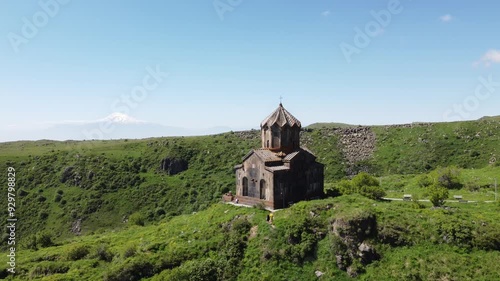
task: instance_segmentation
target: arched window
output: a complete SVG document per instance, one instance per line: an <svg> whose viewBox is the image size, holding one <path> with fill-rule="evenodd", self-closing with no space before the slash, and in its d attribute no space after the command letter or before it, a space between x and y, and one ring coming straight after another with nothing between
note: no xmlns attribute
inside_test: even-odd
<svg viewBox="0 0 500 281"><path fill-rule="evenodd" d="M279 148L280 144L280 129L277 125L273 125L271 128L272 136L271 147L274 148Z"/></svg>
<svg viewBox="0 0 500 281"><path fill-rule="evenodd" d="M242 195L244 196L248 196L248 181L247 177L244 177L242 180L242 188L243 186Z"/></svg>
<svg viewBox="0 0 500 281"><path fill-rule="evenodd" d="M265 180L261 179L263 180L260 180L260 199L262 199L266 200L266 184Z"/></svg>

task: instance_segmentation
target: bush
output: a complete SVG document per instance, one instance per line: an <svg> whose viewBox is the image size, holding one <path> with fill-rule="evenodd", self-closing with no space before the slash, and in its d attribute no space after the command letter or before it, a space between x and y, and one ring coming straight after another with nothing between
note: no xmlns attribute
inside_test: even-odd
<svg viewBox="0 0 500 281"><path fill-rule="evenodd" d="M89 254L89 250L88 246L84 245L78 245L69 249L67 253L66 254L66 259L69 261L76 261L82 259Z"/></svg>
<svg viewBox="0 0 500 281"><path fill-rule="evenodd" d="M24 197L24 196L28 195L28 191L27 193L24 189L19 189L18 194L20 197Z"/></svg>
<svg viewBox="0 0 500 281"><path fill-rule="evenodd" d="M109 250L106 244L102 244L97 247L95 256L100 260L108 262L111 262L113 258L114 255Z"/></svg>
<svg viewBox="0 0 500 281"><path fill-rule="evenodd" d="M487 225L478 229L477 233L474 236L473 245L477 248L484 250L489 250L500 251L500 230L498 227Z"/></svg>
<svg viewBox="0 0 500 281"><path fill-rule="evenodd" d="M287 259L297 264L301 264L308 256L312 256L316 249L317 243L321 238L318 233L324 233L325 231L324 227L319 220L310 218L304 218L300 220L292 222L284 228L284 236L287 241L287 245L284 249L284 256L281 258Z"/></svg>
<svg viewBox="0 0 500 281"><path fill-rule="evenodd" d="M446 167L448 168L444 168L438 169L437 174L437 182L442 186L448 189L458 189L462 188L463 185L460 181L460 171L458 168L454 167Z"/></svg>
<svg viewBox="0 0 500 281"><path fill-rule="evenodd" d="M137 252L137 246L134 244L129 244L125 249L122 254L122 257L125 259L134 256Z"/></svg>
<svg viewBox="0 0 500 281"><path fill-rule="evenodd" d="M41 211L39 214L39 219L42 220L46 220L48 218L49 214L47 211Z"/></svg>
<svg viewBox="0 0 500 281"><path fill-rule="evenodd" d="M156 216L158 216L159 217L166 214L166 212L163 208L159 207L155 210Z"/></svg>
<svg viewBox="0 0 500 281"><path fill-rule="evenodd" d="M325 188L325 193L326 191L327 196L339 196L343 194L350 194L351 191L352 193L352 188L351 181L345 179L335 183L332 185Z"/></svg>
<svg viewBox="0 0 500 281"><path fill-rule="evenodd" d="M25 248L33 250L38 250L37 244L37 240L36 235L30 235L25 239L24 244Z"/></svg>
<svg viewBox="0 0 500 281"><path fill-rule="evenodd" d="M56 194L54 198L54 202L60 202L62 198L63 197L59 194Z"/></svg>
<svg viewBox="0 0 500 281"><path fill-rule="evenodd" d="M433 182L432 178L428 175L421 175L419 176L418 177L417 182L420 187L426 187L430 186Z"/></svg>
<svg viewBox="0 0 500 281"><path fill-rule="evenodd" d="M448 194L448 189L436 183L428 187L428 192L427 192L430 198L430 200L434 207L438 207L443 205L445 201L448 197L449 193Z"/></svg>
<svg viewBox="0 0 500 281"><path fill-rule="evenodd" d="M361 172L352 179L352 185L353 183L354 187L371 186L379 186L379 181L374 177L364 172Z"/></svg>
<svg viewBox="0 0 500 281"><path fill-rule="evenodd" d="M30 279L34 279L38 277L41 277L56 274L62 274L67 273L70 267L67 264L58 262L42 262L38 264L30 271L29 276Z"/></svg>
<svg viewBox="0 0 500 281"><path fill-rule="evenodd" d="M41 232L43 233L39 233L36 238L36 245L41 247L43 248L53 246L54 244L52 240L52 235L47 232Z"/></svg>
<svg viewBox="0 0 500 281"><path fill-rule="evenodd" d="M249 221L245 218L241 219L239 219L235 220L232 224L232 228L231 230L241 236L242 235L247 235L251 228L251 225Z"/></svg>
<svg viewBox="0 0 500 281"><path fill-rule="evenodd" d="M153 276L155 273L155 269L154 264L150 262L147 257L138 257L128 260L123 264L110 270L110 271L105 274L104 279L106 281L121 281L125 280L132 281L136 281Z"/></svg>
<svg viewBox="0 0 500 281"><path fill-rule="evenodd" d="M465 183L465 187L468 191L475 192L479 191L481 187L477 181L478 179L474 180L472 180Z"/></svg>
<svg viewBox="0 0 500 281"><path fill-rule="evenodd" d="M141 212L136 212L129 216L128 222L133 225L144 226L145 224L145 219Z"/></svg>
<svg viewBox="0 0 500 281"><path fill-rule="evenodd" d="M472 226L468 221L462 220L459 221L454 219L452 220L447 220L441 223L439 229L439 233L444 242L460 247L469 248L472 244L473 237Z"/></svg>
<svg viewBox="0 0 500 281"><path fill-rule="evenodd" d="M377 232L378 238L382 243L389 244L392 246L404 246L410 244L407 238L408 234L408 230L407 226L403 223L390 222L386 222L377 226Z"/></svg>
<svg viewBox="0 0 500 281"><path fill-rule="evenodd" d="M347 180L342 180L331 187L326 191L329 195L338 193L344 195L352 194L356 193L362 195L371 199L380 199L386 195L385 191L379 185L379 181L374 177L364 172L362 172L354 177L351 181Z"/></svg>
<svg viewBox="0 0 500 281"><path fill-rule="evenodd" d="M185 281L183 280L196 281L207 281L230 280L235 280L233 279L225 279L223 275L223 271L225 269L219 260L217 260L210 258L202 260L189 261L182 265L181 267L174 269L166 280Z"/></svg>

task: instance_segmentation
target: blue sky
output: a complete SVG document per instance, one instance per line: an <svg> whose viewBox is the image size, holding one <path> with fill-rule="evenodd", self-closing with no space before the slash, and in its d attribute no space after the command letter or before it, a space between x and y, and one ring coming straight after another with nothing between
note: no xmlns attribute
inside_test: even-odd
<svg viewBox="0 0 500 281"><path fill-rule="evenodd" d="M500 16L500 1L433 1L389 0L343 1L227 0L205 1L98 1L56 0L26 1L5 0L0 2L0 91L2 101L0 128L1 132L72 120L94 120L102 118L120 109L134 118L165 125L196 128L227 126L234 128L257 128L261 120L277 107L281 95L285 107L305 124L317 122L342 122L356 124L388 124L418 121L443 121L475 119L485 115L500 115ZM130 105L118 107L116 102L144 90L143 79L149 80L149 90ZM166 73L159 80L149 79L151 69ZM372 13L390 15L390 21L378 22ZM357 30L361 30L368 42L356 43ZM357 51L346 58L342 45Z"/></svg>

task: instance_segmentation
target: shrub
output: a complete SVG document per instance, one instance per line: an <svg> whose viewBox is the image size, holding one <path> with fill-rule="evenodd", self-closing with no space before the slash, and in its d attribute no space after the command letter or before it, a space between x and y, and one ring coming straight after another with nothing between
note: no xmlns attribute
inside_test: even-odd
<svg viewBox="0 0 500 281"><path fill-rule="evenodd" d="M49 247L53 245L52 236L50 233L46 232L41 232L43 233L39 233L36 238L36 245L42 247L42 248Z"/></svg>
<svg viewBox="0 0 500 281"><path fill-rule="evenodd" d="M56 194L54 198L54 202L60 202L62 198L63 197L59 194Z"/></svg>
<svg viewBox="0 0 500 281"><path fill-rule="evenodd" d="M39 214L39 219L42 220L46 220L48 218L49 214L47 211L41 211Z"/></svg>
<svg viewBox="0 0 500 281"><path fill-rule="evenodd" d="M480 249L487 250L491 250L500 251L500 230L498 227L487 225L479 228L477 232L474 236L473 245Z"/></svg>
<svg viewBox="0 0 500 281"><path fill-rule="evenodd" d="M189 261L179 268L173 271L167 280L173 280L206 281L229 280L234 280L232 279L224 279L223 275L223 266L220 261L210 258L202 260Z"/></svg>
<svg viewBox="0 0 500 281"><path fill-rule="evenodd" d="M78 245L69 249L67 253L66 254L66 259L70 261L76 261L82 259L89 254L89 250L88 246L84 245Z"/></svg>
<svg viewBox="0 0 500 281"><path fill-rule="evenodd" d="M239 219L234 221L232 224L232 231L233 231L239 235L246 235L250 231L251 225L249 221L245 218L241 219Z"/></svg>
<svg viewBox="0 0 500 281"><path fill-rule="evenodd" d="M389 244L392 246L404 246L410 244L407 238L408 232L407 225L399 223L391 222L386 222L377 226L378 231L377 232L378 238L382 243Z"/></svg>
<svg viewBox="0 0 500 281"><path fill-rule="evenodd" d="M363 172L361 172L352 179L352 185L353 183L354 187L369 186L379 186L379 182L375 177L371 176L367 173Z"/></svg>
<svg viewBox="0 0 500 281"><path fill-rule="evenodd" d="M129 244L125 249L122 254L122 257L125 259L134 256L137 252L137 246L134 244Z"/></svg>
<svg viewBox="0 0 500 281"><path fill-rule="evenodd" d="M476 192L480 190L480 186L479 183L478 184L476 180L472 180L465 183L465 188L470 191L472 192Z"/></svg>
<svg viewBox="0 0 500 281"><path fill-rule="evenodd" d="M459 221L455 219L451 220L447 220L442 222L439 228L439 233L441 237L446 243L461 247L467 248L471 246L473 237L472 226L468 221L462 220Z"/></svg>
<svg viewBox="0 0 500 281"><path fill-rule="evenodd" d="M422 202L418 201L420 200L420 197L417 195L413 195L412 198L412 208L417 209L424 209L425 207L425 206Z"/></svg>
<svg viewBox="0 0 500 281"><path fill-rule="evenodd" d="M426 187L430 186L433 182L431 177L428 175L425 174L423 175L418 176L417 182L420 187Z"/></svg>
<svg viewBox="0 0 500 281"><path fill-rule="evenodd" d="M56 274L62 274L68 272L69 268L68 264L57 262L42 262L38 264L30 271L29 276L30 279L34 279L38 277L41 277Z"/></svg>
<svg viewBox="0 0 500 281"><path fill-rule="evenodd" d="M157 216L161 216L166 214L166 212L163 208L159 207L155 210L155 212Z"/></svg>
<svg viewBox="0 0 500 281"><path fill-rule="evenodd" d="M386 195L385 191L379 185L379 181L374 177L364 172L362 172L354 177L351 181L347 180L342 180L334 185L327 193L334 194L338 192L343 195L353 194L356 193L372 199L380 199Z"/></svg>
<svg viewBox="0 0 500 281"><path fill-rule="evenodd" d="M345 179L338 182L337 182L330 186L327 186L325 189L327 196L333 196L331 197L338 196L344 194L351 194L348 192L352 192L352 186L350 181Z"/></svg>
<svg viewBox="0 0 500 281"><path fill-rule="evenodd" d="M444 168L438 169L437 174L437 182L442 186L448 189L458 189L462 188L463 185L460 181L460 171L458 168L454 167L446 167L448 168Z"/></svg>
<svg viewBox="0 0 500 281"><path fill-rule="evenodd" d="M305 258L314 254L317 244L321 237L317 234L325 232L324 227L317 219L305 218L298 221L290 222L291 223L284 228L284 236L286 239L288 244L284 249L284 256L281 258L287 259L297 264L301 264L305 259Z"/></svg>
<svg viewBox="0 0 500 281"><path fill-rule="evenodd" d="M428 187L428 192L427 190L428 195L430 198L430 200L434 207L438 207L443 205L445 201L448 197L449 193L448 194L448 189L436 183Z"/></svg>
<svg viewBox="0 0 500 281"><path fill-rule="evenodd" d="M145 257L137 257L130 260L128 260L123 264L118 267L113 268L105 274L104 279L106 281L120 281L125 280L132 281L136 281L153 276L155 273L155 268L153 264Z"/></svg>
<svg viewBox="0 0 500 281"><path fill-rule="evenodd" d="M24 244L25 248L33 250L38 250L37 243L36 235L30 235L25 239Z"/></svg>
<svg viewBox="0 0 500 281"><path fill-rule="evenodd" d="M24 189L19 189L18 194L20 197L24 197L24 196L28 195L28 191L27 193Z"/></svg>
<svg viewBox="0 0 500 281"><path fill-rule="evenodd" d="M108 249L106 244L102 244L97 247L95 256L100 260L108 262L111 262L113 258L114 255Z"/></svg>
<svg viewBox="0 0 500 281"><path fill-rule="evenodd" d="M129 216L128 222L133 225L144 226L145 224L145 219L141 212L136 212Z"/></svg>

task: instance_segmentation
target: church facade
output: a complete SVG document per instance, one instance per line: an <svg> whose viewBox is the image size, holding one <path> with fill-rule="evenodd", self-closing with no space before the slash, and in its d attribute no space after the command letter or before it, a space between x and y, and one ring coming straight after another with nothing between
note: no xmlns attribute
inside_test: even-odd
<svg viewBox="0 0 500 281"><path fill-rule="evenodd" d="M252 150L243 158L243 162L235 167L236 179L236 198L240 204L252 205L263 203L267 208L278 209L287 207L291 204L299 201L324 197L324 165L316 161L316 156L306 148L300 147L300 137L301 123L280 104L279 107L261 123L261 148Z"/></svg>

